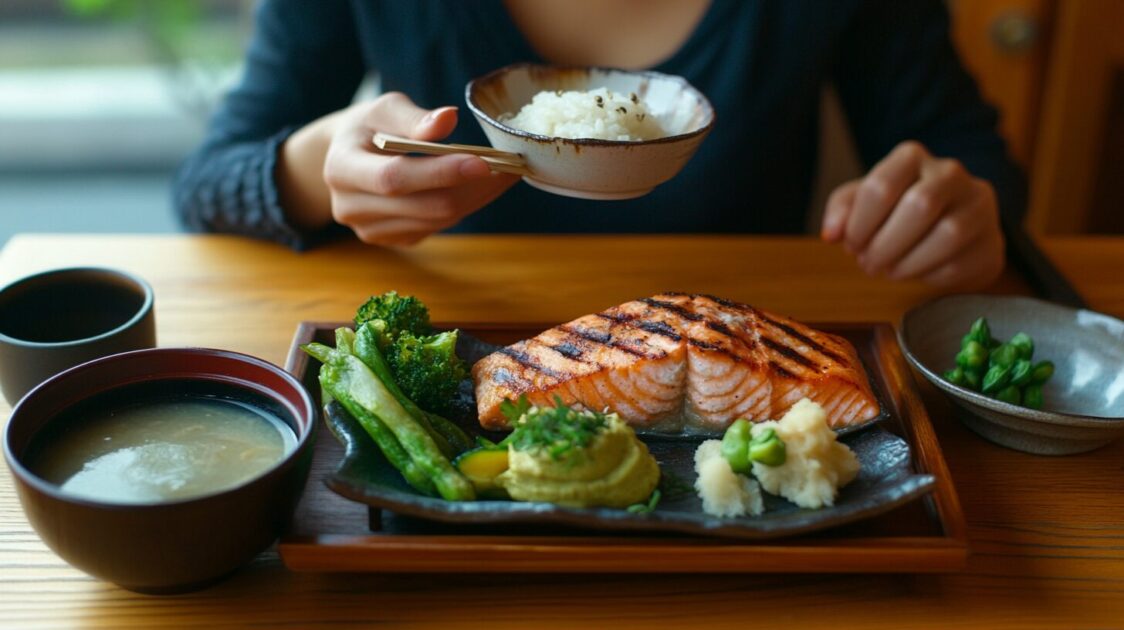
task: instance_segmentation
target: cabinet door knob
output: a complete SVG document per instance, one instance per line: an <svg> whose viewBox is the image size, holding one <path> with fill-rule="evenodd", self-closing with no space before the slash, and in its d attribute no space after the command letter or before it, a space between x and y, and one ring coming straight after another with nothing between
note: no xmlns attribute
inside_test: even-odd
<svg viewBox="0 0 1124 630"><path fill-rule="evenodd" d="M990 35L993 42L1002 52L1009 54L1019 54L1024 53L1031 49L1037 40L1038 32L1038 24L1036 19L1021 11L1011 10L1000 15L990 24Z"/></svg>

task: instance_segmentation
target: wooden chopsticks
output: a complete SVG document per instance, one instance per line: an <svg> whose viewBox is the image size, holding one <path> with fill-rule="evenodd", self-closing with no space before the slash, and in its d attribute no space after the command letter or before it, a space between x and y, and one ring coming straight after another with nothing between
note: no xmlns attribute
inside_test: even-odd
<svg viewBox="0 0 1124 630"><path fill-rule="evenodd" d="M493 171L521 175L531 175L532 171L526 165L521 155L502 151L489 147L455 144L445 144L415 140L378 132L373 136L373 143L380 150L401 153L417 153L431 155L462 154L473 154L483 159Z"/></svg>

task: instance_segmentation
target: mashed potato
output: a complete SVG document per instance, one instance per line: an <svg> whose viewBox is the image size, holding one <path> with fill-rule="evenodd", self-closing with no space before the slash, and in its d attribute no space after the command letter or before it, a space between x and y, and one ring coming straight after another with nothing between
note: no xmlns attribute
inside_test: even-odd
<svg viewBox="0 0 1124 630"><path fill-rule="evenodd" d="M666 135L657 120L653 117L644 104L635 94L624 95L613 92L604 87L585 92L577 91L540 92L514 116L501 117L500 121L512 127L543 136L566 138L583 138L622 141L638 141L655 139Z"/></svg>
<svg viewBox="0 0 1124 630"><path fill-rule="evenodd" d="M765 491L782 496L800 507L814 508L833 505L839 489L854 479L859 471L860 465L854 453L845 445L836 441L836 435L827 424L825 412L821 406L807 399L802 399L791 408L780 421L763 422L752 427L754 437L772 427L785 444L787 456L783 465L773 467L754 462L751 469Z"/></svg>
<svg viewBox="0 0 1124 630"><path fill-rule="evenodd" d="M726 459L721 455L721 442L717 440L706 440L698 447L695 454L695 469L698 476L695 483L695 488L703 503L704 513L720 517L732 517L748 515L760 515L764 510L764 504L758 483L751 478L734 473Z"/></svg>

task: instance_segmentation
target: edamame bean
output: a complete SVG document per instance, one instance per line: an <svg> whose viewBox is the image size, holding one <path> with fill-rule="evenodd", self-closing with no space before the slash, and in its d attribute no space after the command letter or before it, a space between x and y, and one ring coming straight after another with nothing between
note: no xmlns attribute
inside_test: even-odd
<svg viewBox="0 0 1124 630"><path fill-rule="evenodd" d="M728 427L722 439L721 446L721 453L735 473L748 474L751 468L749 451L751 438L751 425L745 418L737 420Z"/></svg>
<svg viewBox="0 0 1124 630"><path fill-rule="evenodd" d="M991 352L989 358L992 365L997 365L1003 367L1011 367L1019 357L1019 350L1010 344L1006 343L1001 345Z"/></svg>
<svg viewBox="0 0 1124 630"><path fill-rule="evenodd" d="M1012 368L1011 366L1004 366L993 364L987 371L984 376L982 383L982 392L989 394L995 392L1007 386L1010 379Z"/></svg>
<svg viewBox="0 0 1124 630"><path fill-rule="evenodd" d="M1055 369L1053 363L1047 360L1038 363L1034 366L1030 380L1031 383L1040 385L1046 382L1053 374Z"/></svg>
<svg viewBox="0 0 1124 630"><path fill-rule="evenodd" d="M967 385L963 368L957 367L947 371L942 375L946 380L955 385L963 387Z"/></svg>
<svg viewBox="0 0 1124 630"><path fill-rule="evenodd" d="M1016 405L1020 405L1021 395L1018 387L1013 385L1009 385L1001 390L995 395L995 398L1001 401Z"/></svg>
<svg viewBox="0 0 1124 630"><path fill-rule="evenodd" d="M986 347L992 339L990 329L985 317L980 317L971 325L969 335L974 339Z"/></svg>
<svg viewBox="0 0 1124 630"><path fill-rule="evenodd" d="M1010 383L1016 386L1021 387L1029 383L1032 375L1032 365L1030 361L1026 359L1018 359L1015 363L1011 370L1010 379Z"/></svg>
<svg viewBox="0 0 1124 630"><path fill-rule="evenodd" d="M982 368L986 366L988 360L989 354L988 350L978 341L972 339L957 355L956 360L956 364L964 369L975 368Z"/></svg>
<svg viewBox="0 0 1124 630"><path fill-rule="evenodd" d="M1032 358L1034 350L1034 342L1030 336L1023 332L1018 332L1008 343L1013 346L1018 350L1020 358L1027 360Z"/></svg>
<svg viewBox="0 0 1124 630"><path fill-rule="evenodd" d="M983 371L982 369L963 369L966 386L972 390L979 391L982 385Z"/></svg>
<svg viewBox="0 0 1124 630"><path fill-rule="evenodd" d="M779 466L785 463L787 453L785 444L776 434L774 429L770 428L753 437L749 444L748 454L751 461L760 463L767 466Z"/></svg>

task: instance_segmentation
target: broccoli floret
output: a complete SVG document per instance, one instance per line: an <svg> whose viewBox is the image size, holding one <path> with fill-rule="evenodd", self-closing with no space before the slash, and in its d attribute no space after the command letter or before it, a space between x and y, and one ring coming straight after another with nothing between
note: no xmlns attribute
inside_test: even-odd
<svg viewBox="0 0 1124 630"><path fill-rule="evenodd" d="M421 300L413 296L400 296L394 290L381 295L373 296L356 311L355 324L357 330L367 321L384 320L386 328L386 334L391 338L397 337L399 333L405 331L417 336L429 335L432 331L427 307Z"/></svg>
<svg viewBox="0 0 1124 630"><path fill-rule="evenodd" d="M396 336L386 353L396 381L408 398L424 410L441 415L448 413L459 384L467 375L466 364L454 353L458 334L455 330L427 336L417 336L405 330Z"/></svg>

